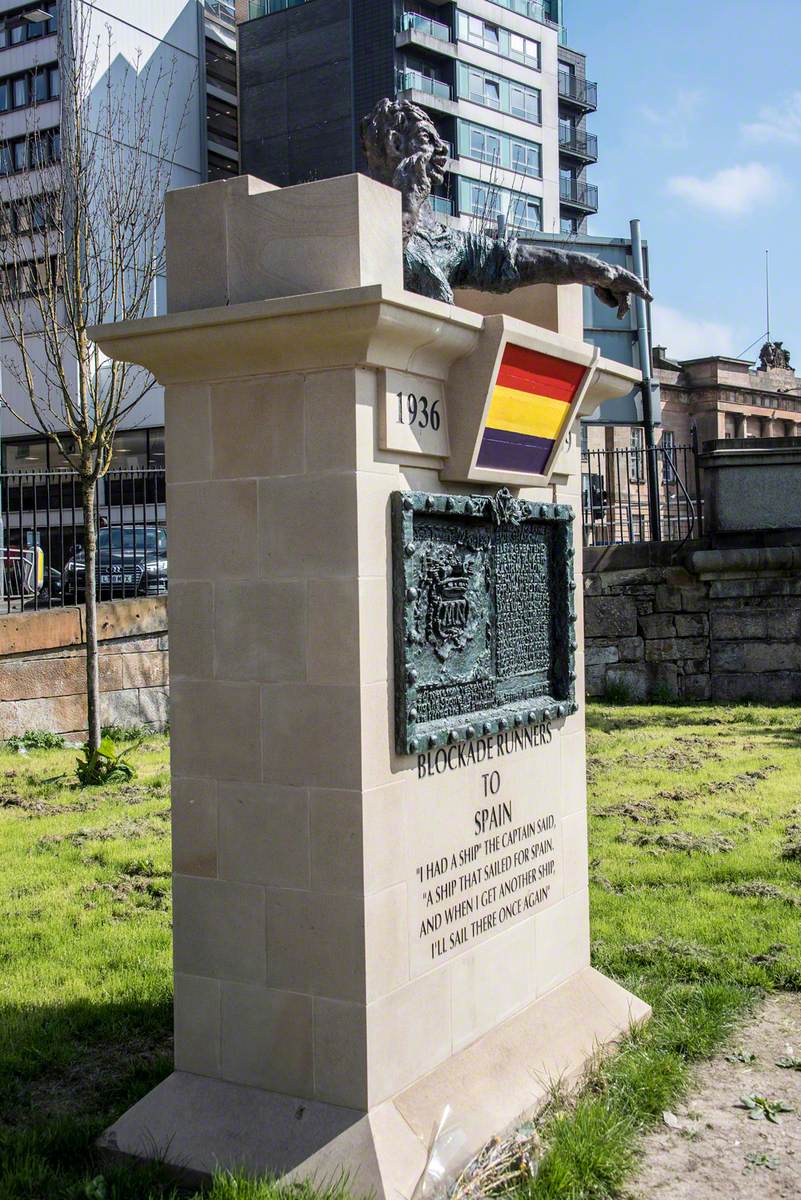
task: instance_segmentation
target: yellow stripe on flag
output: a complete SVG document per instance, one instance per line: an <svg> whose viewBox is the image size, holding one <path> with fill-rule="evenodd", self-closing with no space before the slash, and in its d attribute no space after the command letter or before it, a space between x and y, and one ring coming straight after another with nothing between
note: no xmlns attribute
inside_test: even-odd
<svg viewBox="0 0 801 1200"><path fill-rule="evenodd" d="M502 386L495 386L487 420L487 427L500 430L550 439L557 437L570 410L568 404L556 399Z"/></svg>

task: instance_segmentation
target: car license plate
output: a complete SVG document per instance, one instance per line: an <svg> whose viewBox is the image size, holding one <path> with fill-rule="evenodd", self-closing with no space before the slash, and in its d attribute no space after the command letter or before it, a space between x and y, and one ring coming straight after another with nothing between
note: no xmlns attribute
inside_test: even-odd
<svg viewBox="0 0 801 1200"><path fill-rule="evenodd" d="M134 583L134 575L129 573L123 575L118 573L114 573L110 576L106 571L105 573L101 573L99 577L102 584L115 583Z"/></svg>

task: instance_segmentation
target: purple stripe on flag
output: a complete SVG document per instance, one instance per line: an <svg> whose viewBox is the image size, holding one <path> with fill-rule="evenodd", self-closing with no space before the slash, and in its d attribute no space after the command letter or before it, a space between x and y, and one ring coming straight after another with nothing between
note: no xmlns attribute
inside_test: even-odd
<svg viewBox="0 0 801 1200"><path fill-rule="evenodd" d="M539 474L543 473L554 446L554 441L529 435L487 428L484 432L476 466L514 471L527 474Z"/></svg>

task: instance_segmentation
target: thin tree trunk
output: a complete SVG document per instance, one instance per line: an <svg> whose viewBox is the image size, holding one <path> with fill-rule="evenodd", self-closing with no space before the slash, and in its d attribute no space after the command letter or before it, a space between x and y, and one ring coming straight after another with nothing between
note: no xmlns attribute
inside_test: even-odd
<svg viewBox="0 0 801 1200"><path fill-rule="evenodd" d="M101 727L97 622L97 541L95 519L96 485L94 480L82 477L82 493L84 528L85 599L86 629L86 674L88 725L88 741L90 750L96 749L100 745Z"/></svg>

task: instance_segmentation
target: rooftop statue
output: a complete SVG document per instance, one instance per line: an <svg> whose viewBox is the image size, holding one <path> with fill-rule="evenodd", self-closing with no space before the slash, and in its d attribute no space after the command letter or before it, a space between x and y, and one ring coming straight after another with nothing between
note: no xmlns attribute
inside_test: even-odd
<svg viewBox="0 0 801 1200"><path fill-rule="evenodd" d="M766 370L777 368L790 369L790 352L783 348L782 341L766 341L761 348L759 357L760 365L759 369Z"/></svg>
<svg viewBox="0 0 801 1200"><path fill-rule="evenodd" d="M519 242L517 238L456 230L436 221L429 199L433 188L443 181L448 152L426 111L407 101L382 99L361 123L361 137L370 176L401 191L404 252L404 286L410 291L451 304L455 287L503 294L530 284L582 283L591 286L601 301L617 309L620 319L628 312L631 293L650 300L651 296L635 274L586 254Z"/></svg>

